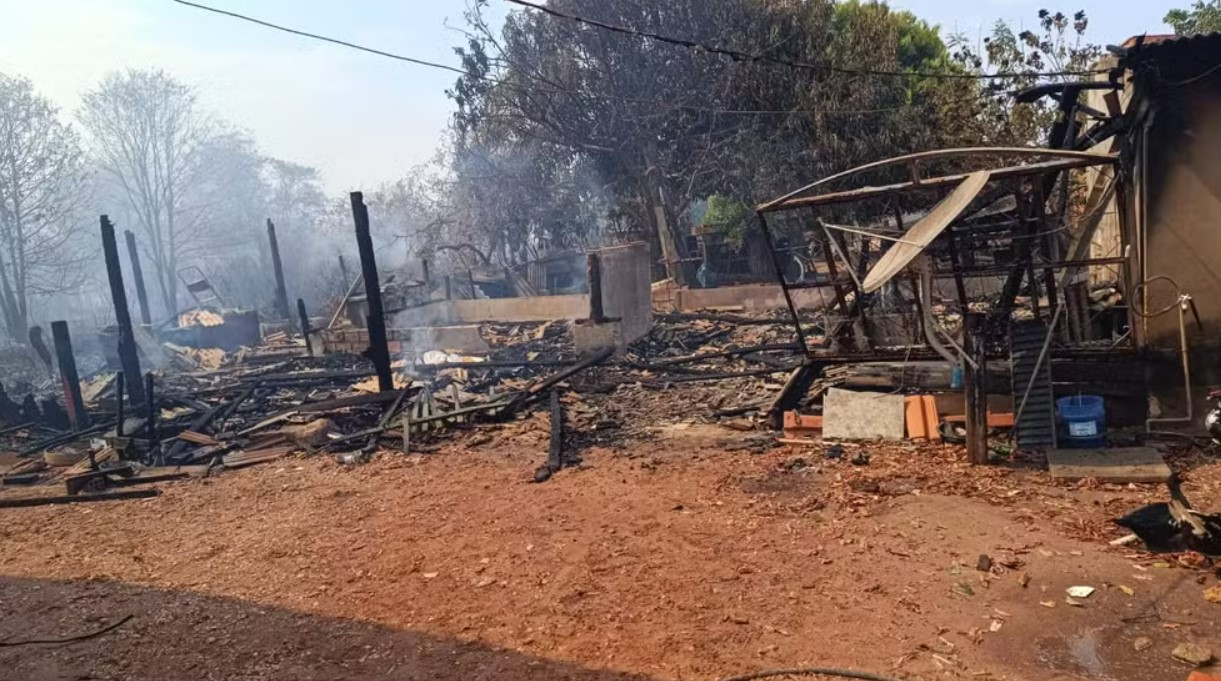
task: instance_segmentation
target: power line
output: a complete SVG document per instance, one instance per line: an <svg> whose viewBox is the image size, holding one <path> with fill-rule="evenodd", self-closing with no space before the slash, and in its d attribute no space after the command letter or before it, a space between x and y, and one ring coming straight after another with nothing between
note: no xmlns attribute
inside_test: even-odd
<svg viewBox="0 0 1221 681"><path fill-rule="evenodd" d="M560 88L530 86L482 76L474 76L457 67L393 53L344 40L292 28L238 13L186 0L171 0L172 2L295 35L334 44L379 56L413 64L455 73L488 83L522 91L575 96L585 96L596 99L679 109L696 112L730 115L776 116L805 114L842 115L846 116L893 112L910 108L917 105L907 104L881 108L854 110L778 109L774 110L728 109L690 105L672 101L614 96L595 93L581 93ZM983 93L975 96L945 102L951 104L980 100L998 93Z"/></svg>
<svg viewBox="0 0 1221 681"><path fill-rule="evenodd" d="M467 73L459 68L434 62L396 54L325 36L287 27L237 13L185 0L170 0L179 4L249 22L283 32L340 45L353 49L401 61L462 74Z"/></svg>
<svg viewBox="0 0 1221 681"><path fill-rule="evenodd" d="M942 72L899 71L841 67L787 60L760 54L754 54L653 32L634 29L560 11L550 7L523 0L504 0L507 2L539 11L549 15L617 33L650 39L656 41L728 57L736 61L764 62L797 69L830 72L845 74L890 77L914 77L956 79L1004 79L1021 75L1050 77L1059 76L1085 76L1106 72L1102 70L1045 72L1029 74L1001 73L993 74L973 74Z"/></svg>

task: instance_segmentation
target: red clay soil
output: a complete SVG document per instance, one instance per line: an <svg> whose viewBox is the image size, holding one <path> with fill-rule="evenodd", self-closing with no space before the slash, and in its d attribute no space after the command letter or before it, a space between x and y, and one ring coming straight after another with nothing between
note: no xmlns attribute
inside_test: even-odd
<svg viewBox="0 0 1221 681"><path fill-rule="evenodd" d="M1054 486L1043 473L1011 467L969 468L956 448L874 447L865 467L781 449L763 455L721 451L706 434L691 431L618 452L596 450L543 485L529 483L542 451L532 433L469 451L454 445L424 458L387 454L364 466L345 468L327 459L292 459L201 480L164 484L161 498L0 511L0 679L255 679L630 680L711 680L760 669L814 665L854 668L904 679L1113 680L1185 680L1190 669L1170 656L1180 642L1197 642L1221 654L1221 605L1204 601L1203 590L1218 583L1212 573L1105 544L1122 533L1105 521L1163 493L1156 487ZM1186 492L1203 508L1217 508L1221 464L1204 462L1191 470ZM86 634L130 615L132 620L96 638L59 645L8 645L21 640ZM1065 589L1078 584L1097 588L1077 606L1067 604Z"/></svg>

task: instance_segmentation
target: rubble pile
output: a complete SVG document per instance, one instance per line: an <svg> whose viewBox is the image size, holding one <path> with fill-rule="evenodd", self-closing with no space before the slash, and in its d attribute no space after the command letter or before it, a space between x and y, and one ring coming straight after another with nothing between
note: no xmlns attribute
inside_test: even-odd
<svg viewBox="0 0 1221 681"><path fill-rule="evenodd" d="M72 432L65 420L23 422L19 404L0 430L0 446L8 453L6 484L68 484L69 496L187 475L203 475L268 461L292 454L335 454L342 462L357 462L380 449L429 452L438 438L471 424L521 422L526 429L543 428L548 394L560 395L550 407L564 427L552 435L557 466L577 457L576 451L589 445L614 446L650 436L657 426L671 421L712 420L761 413L800 361L784 318L765 317L749 321L709 313L664 320L618 358L610 351L580 357L566 323L485 324L480 330L492 351L485 356L462 355L440 349L407 355L392 363L394 389L381 391L371 361L356 355L306 356L304 339L281 332L267 336L259 347L233 351L162 344L168 365L151 375L156 409L127 405L116 374L104 373L82 383L89 424Z"/></svg>

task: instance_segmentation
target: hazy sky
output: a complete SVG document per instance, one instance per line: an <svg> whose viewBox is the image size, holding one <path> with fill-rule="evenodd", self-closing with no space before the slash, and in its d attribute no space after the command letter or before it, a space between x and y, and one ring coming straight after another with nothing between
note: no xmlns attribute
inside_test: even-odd
<svg viewBox="0 0 1221 681"><path fill-rule="evenodd" d="M230 121L252 132L265 154L321 168L329 190L367 189L403 174L409 167L429 159L437 148L451 108L443 91L453 83L454 74L395 61L274 31L163 0L0 0L0 72L25 75L66 112L74 110L82 93L115 68L158 66L197 86L206 104ZM459 31L467 0L200 0L217 7L431 61L456 63L451 47L464 41ZM999 18L1032 27L1039 7L1070 12L1085 8L1091 19L1089 35L1094 42L1117 43L1134 34L1167 32L1161 20L1169 8L1188 4L1172 0L1078 0L1068 7L1028 0L895 0L892 4L940 25L945 33L979 34ZM505 12L504 0L490 0L495 11Z"/></svg>

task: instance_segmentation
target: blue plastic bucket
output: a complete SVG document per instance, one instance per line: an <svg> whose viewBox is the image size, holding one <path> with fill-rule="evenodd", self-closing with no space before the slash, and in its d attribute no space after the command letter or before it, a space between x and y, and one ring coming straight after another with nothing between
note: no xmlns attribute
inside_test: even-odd
<svg viewBox="0 0 1221 681"><path fill-rule="evenodd" d="M1105 408L1103 397L1094 395L1079 395L1057 399L1057 408L1060 422L1063 426L1064 444L1071 447L1099 447L1105 444L1106 429Z"/></svg>

